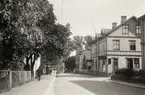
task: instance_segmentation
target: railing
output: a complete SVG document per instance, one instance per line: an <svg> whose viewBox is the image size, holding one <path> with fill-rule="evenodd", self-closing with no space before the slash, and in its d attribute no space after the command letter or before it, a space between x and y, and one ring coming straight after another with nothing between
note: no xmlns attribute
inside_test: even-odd
<svg viewBox="0 0 145 95"><path fill-rule="evenodd" d="M23 84L28 82L32 80L31 76L31 72L29 71L12 71L0 70L0 92L6 91L12 89L10 88L15 87Z"/></svg>

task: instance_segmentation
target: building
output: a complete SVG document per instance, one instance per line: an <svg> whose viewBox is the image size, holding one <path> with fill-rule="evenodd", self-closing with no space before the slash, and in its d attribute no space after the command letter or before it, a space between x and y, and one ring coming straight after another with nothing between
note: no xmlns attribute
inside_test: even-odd
<svg viewBox="0 0 145 95"><path fill-rule="evenodd" d="M80 72L81 72L87 69L88 66L92 65L91 58L91 49L88 48L88 49L81 51L82 50L78 51L77 50L76 57L76 64L77 70L78 68Z"/></svg>
<svg viewBox="0 0 145 95"><path fill-rule="evenodd" d="M81 50L77 50L76 53L76 60L75 58L76 69L78 69L79 71L80 59L81 53L82 51Z"/></svg>
<svg viewBox="0 0 145 95"><path fill-rule="evenodd" d="M116 22L112 23L112 29L102 29L101 32L101 37L98 37L95 41L92 46L92 50L93 48L94 50L96 45L96 50L93 51L97 53L96 54L95 57L93 53L92 54L95 65L97 74L101 74L103 73L107 75L108 74L113 74L116 69L123 68L138 69L142 69L141 54L141 44L140 46L141 38L140 40L141 33L140 24L137 18L134 16L128 19L127 18L126 16L121 16L121 22L119 26L118 24L118 27Z"/></svg>
<svg viewBox="0 0 145 95"><path fill-rule="evenodd" d="M142 66L144 70L145 68L145 14L143 15L142 16L138 18L141 24L141 31L142 29L141 34L141 39L142 53Z"/></svg>

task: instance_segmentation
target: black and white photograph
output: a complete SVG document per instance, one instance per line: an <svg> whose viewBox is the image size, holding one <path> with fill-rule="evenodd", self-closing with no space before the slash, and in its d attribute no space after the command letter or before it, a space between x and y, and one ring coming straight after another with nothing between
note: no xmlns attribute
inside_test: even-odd
<svg viewBox="0 0 145 95"><path fill-rule="evenodd" d="M0 95L145 95L145 0L0 0Z"/></svg>

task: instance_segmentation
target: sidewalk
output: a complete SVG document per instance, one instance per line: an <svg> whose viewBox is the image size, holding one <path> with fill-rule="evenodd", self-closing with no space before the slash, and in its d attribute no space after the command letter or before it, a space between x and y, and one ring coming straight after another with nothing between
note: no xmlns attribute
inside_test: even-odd
<svg viewBox="0 0 145 95"><path fill-rule="evenodd" d="M52 75L43 75L40 81L37 80L30 82L18 87L12 88L10 91L2 93L0 95L44 95L45 92L47 92L45 91L49 89L49 84L51 84L52 80L53 80L55 75L54 74Z"/></svg>

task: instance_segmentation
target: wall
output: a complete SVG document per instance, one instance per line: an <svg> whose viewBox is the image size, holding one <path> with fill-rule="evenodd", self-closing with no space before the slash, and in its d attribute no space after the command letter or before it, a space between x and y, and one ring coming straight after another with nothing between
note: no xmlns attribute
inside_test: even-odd
<svg viewBox="0 0 145 95"><path fill-rule="evenodd" d="M127 68L127 58L139 58L140 60L140 69L142 69L142 68L141 64L142 66L141 61L141 57L133 56L108 56L108 58L115 58L113 57L118 58L118 67L119 69L123 68ZM111 59L111 63L112 64L108 65L108 73L112 73L113 69L113 59ZM136 68L136 70L137 70L137 69Z"/></svg>
<svg viewBox="0 0 145 95"><path fill-rule="evenodd" d="M98 42L98 52L100 53L105 52L107 48L106 49L107 43L106 45L107 41L106 38L103 39Z"/></svg>
<svg viewBox="0 0 145 95"><path fill-rule="evenodd" d="M0 71L0 93L4 91L8 91L9 90L13 87L19 86L32 80L31 77L31 72L29 71Z"/></svg>
<svg viewBox="0 0 145 95"><path fill-rule="evenodd" d="M139 38L121 38L111 37L107 37L107 50L113 50L113 40L120 40L120 51L130 51L129 40L135 40L136 42L136 51L141 51L141 44L140 46L141 39Z"/></svg>
<svg viewBox="0 0 145 95"><path fill-rule="evenodd" d="M144 43L145 44L145 18L143 18L142 23L142 37L141 35L142 39L142 43L143 41ZM143 44L142 47L142 55L143 53L142 57L142 61L143 65L142 63L142 68L145 69L145 45L144 46Z"/></svg>
<svg viewBox="0 0 145 95"><path fill-rule="evenodd" d="M136 31L136 26L138 23L134 18L129 20L125 23L123 24L128 24L129 26L129 35L126 36L134 36L134 35ZM110 36L122 36L122 27L119 28L109 35Z"/></svg>
<svg viewBox="0 0 145 95"><path fill-rule="evenodd" d="M96 57L97 53L97 48L96 44L93 44L91 49L91 53L92 63L92 72L96 73L97 67L96 69L97 64L96 60L97 62L97 55Z"/></svg>

